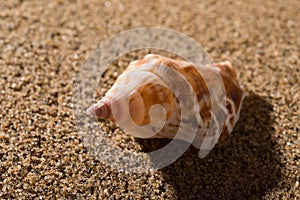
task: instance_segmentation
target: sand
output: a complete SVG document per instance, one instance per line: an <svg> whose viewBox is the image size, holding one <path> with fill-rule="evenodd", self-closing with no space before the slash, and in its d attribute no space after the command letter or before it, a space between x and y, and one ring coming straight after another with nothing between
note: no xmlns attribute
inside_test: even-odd
<svg viewBox="0 0 300 200"><path fill-rule="evenodd" d="M0 8L0 199L174 199L300 199L300 69L299 4L297 0L277 1L195 1L182 3L178 1L128 1L124 2L91 0L87 2L73 0L65 1L23 1L1 1ZM190 36L202 45L216 62L230 60L236 68L241 86L246 93L240 119L231 136L216 146L210 154L203 159L198 159L198 150L191 148L176 162L158 171L140 174L127 174L112 170L101 162L86 149L75 126L72 105L73 82L81 64L89 54L102 41L125 30L144 26L151 26L174 29ZM140 141L128 136L112 124L101 121L100 126L117 145L124 149L145 152L164 141ZM127 63L147 53L132 52L113 64L118 75L125 68ZM113 82L117 74L108 74L102 90L97 91L99 95L103 94Z"/></svg>

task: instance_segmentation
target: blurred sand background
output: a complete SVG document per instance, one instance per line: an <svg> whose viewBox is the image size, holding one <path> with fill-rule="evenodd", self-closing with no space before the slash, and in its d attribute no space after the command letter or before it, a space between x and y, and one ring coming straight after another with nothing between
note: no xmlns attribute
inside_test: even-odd
<svg viewBox="0 0 300 200"><path fill-rule="evenodd" d="M182 199L300 199L300 80L300 38L299 15L300 5L298 0L274 1L249 1L216 0L183 2L179 1L101 1L97 0L83 1L16 1L0 1L0 199ZM247 93L241 114L241 118L232 135L217 147L204 159L199 159L195 148L190 148L181 158L171 165L157 172L142 174L126 174L113 171L101 163L85 149L74 125L72 105L72 94L73 82L81 63L100 42L129 28L151 26L175 29L193 38L207 50L215 61L230 60L236 68L241 86ZM136 148L144 145L127 136L122 136L117 142L125 149ZM115 138L121 131L102 121L106 130ZM114 67L119 72L126 67L124 62L115 62ZM127 62L142 56L133 53L127 56Z"/></svg>

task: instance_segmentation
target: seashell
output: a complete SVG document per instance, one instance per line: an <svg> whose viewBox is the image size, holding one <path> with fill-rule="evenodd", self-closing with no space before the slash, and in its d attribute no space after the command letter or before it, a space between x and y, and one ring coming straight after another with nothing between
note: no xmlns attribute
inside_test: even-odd
<svg viewBox="0 0 300 200"><path fill-rule="evenodd" d="M179 128L183 112L187 116L192 115L193 108L195 108L200 118L196 135L193 139L193 145L199 149L205 139L207 131L213 120L218 121L219 117L219 113L212 113L212 103L210 93L207 82L211 82L210 86L217 92L214 95L219 97L226 96L223 105L219 105L219 112L224 112L224 123L220 132L216 137L217 142L222 140L228 136L232 131L234 126L238 120L244 95L238 83L235 71L229 61L208 65L198 66L202 69L201 73L195 65L185 61L175 60L158 55L148 54L141 60L131 62L126 70L121 74L113 85L102 99L86 110L88 114L109 120L118 124L130 133L137 137L148 138L174 138ZM188 83L193 91L194 97L177 97L166 83L157 80L159 78L171 79L171 71L175 71L183 79L175 82L175 90L179 88L179 95L181 89L185 88L183 81ZM188 101L194 98L194 102L190 110L185 111L181 110L179 98L188 98ZM221 78L221 84L214 84L215 78L218 74ZM189 137L190 132L185 134L181 139L189 141L184 137ZM148 127L148 129L134 129L135 126L142 127ZM223 88L223 94L220 88Z"/></svg>

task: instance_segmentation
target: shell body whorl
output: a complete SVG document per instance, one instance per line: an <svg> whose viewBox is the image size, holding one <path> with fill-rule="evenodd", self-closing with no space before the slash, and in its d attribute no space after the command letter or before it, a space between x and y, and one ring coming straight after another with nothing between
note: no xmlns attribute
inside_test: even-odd
<svg viewBox="0 0 300 200"><path fill-rule="evenodd" d="M198 109L199 118L198 130L193 141L194 146L199 147L207 134L207 130L210 126L212 120L218 120L218 114L213 114L212 109L213 105L211 99L211 94L221 98L226 97L223 104L219 105L221 112L225 113L224 123L217 139L221 140L227 137L231 132L239 117L243 96L243 92L239 86L235 72L229 61L204 66L200 66L201 70L194 65L188 62L170 59L162 56L152 54L148 54L141 60L131 62L126 70L120 75L115 83L106 94L99 102L88 109L88 113L114 121L122 127L122 124L126 126L125 130L129 131L133 130L136 125L143 127L148 125L149 130L143 129L137 129L135 136L139 137L156 138L174 138L179 128L182 119L183 111L187 117L194 107ZM191 110L181 110L180 103L180 99L189 97L175 95L173 89L168 86L162 79L171 78L169 71L164 69L169 69L178 73L183 78L175 83L178 90L185 89L186 85L182 83L183 80L189 84L195 98L192 102L197 103L196 107L192 105ZM221 77L222 84L213 84L217 75ZM154 113L150 110L156 105L160 106ZM213 85L213 90L209 90L208 85ZM161 64L166 68L160 68ZM215 90L215 94L210 93ZM115 104L115 108L110 108Z"/></svg>

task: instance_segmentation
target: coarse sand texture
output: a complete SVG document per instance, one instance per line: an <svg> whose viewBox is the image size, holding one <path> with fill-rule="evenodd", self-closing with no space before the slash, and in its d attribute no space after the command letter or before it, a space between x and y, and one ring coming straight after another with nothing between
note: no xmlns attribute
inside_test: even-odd
<svg viewBox="0 0 300 200"><path fill-rule="evenodd" d="M300 36L300 4L298 0L274 1L253 0L237 1L224 0L220 1L211 0L205 1L120 1L114 0L108 1L94 0L84 1L70 0L66 1L58 0L32 1L12 0L0 2L0 199L210 199L300 199ZM170 165L157 171L138 174L115 171L98 160L86 147L75 124L72 99L75 79L81 65L99 43L121 32L138 27L157 27L173 29L189 36L202 45L215 62L230 61L235 68L240 86L245 93L243 104L239 120L230 136L220 143L203 159L198 158L198 149L190 147L180 158ZM166 139L145 140L133 138L113 123L99 119L99 128L115 145L124 150L141 153L151 151L170 142ZM101 86L95 90L95 102L101 98L131 61L141 59L147 54L154 53L173 58L177 57L171 53L153 49L142 49L123 55L113 62L101 80Z"/></svg>

